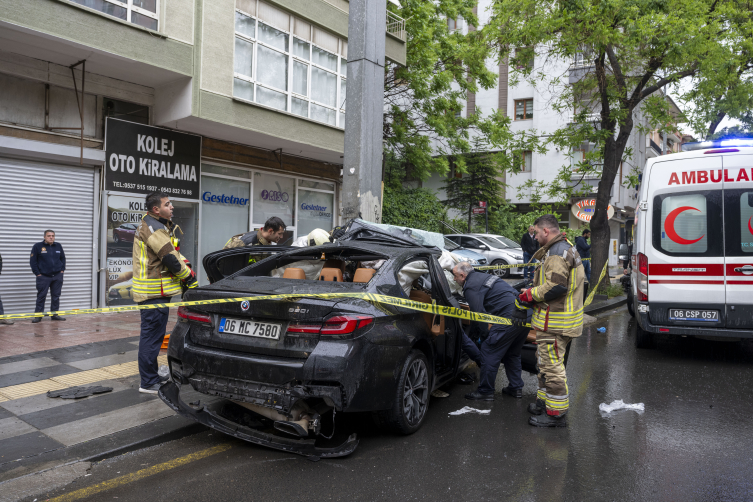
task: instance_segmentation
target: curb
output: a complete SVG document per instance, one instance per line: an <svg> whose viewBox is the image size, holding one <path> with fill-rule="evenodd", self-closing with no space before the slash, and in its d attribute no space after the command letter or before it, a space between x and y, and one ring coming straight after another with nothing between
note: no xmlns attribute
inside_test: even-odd
<svg viewBox="0 0 753 502"><path fill-rule="evenodd" d="M599 313L619 307L627 304L627 296L619 296L609 300L595 304L589 306L584 309L584 313L591 315Z"/></svg>
<svg viewBox="0 0 753 502"><path fill-rule="evenodd" d="M85 442L0 464L0 491L5 483L15 479L48 471L63 466L78 462L96 462L141 449L176 440L208 430L208 428L192 420L176 415Z"/></svg>

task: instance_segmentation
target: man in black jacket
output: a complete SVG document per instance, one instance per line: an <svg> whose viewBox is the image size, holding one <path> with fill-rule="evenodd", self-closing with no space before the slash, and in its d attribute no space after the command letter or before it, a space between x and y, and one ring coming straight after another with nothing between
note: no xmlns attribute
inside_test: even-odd
<svg viewBox="0 0 753 502"><path fill-rule="evenodd" d="M502 392L517 398L522 398L522 390L524 383L522 379L521 351L529 329L521 326L516 326L493 324L490 329L488 323L472 322L469 336L463 333L462 347L472 360L477 363L481 370L480 380L477 391L467 394L465 399L489 401L494 400L495 380L501 363L505 364L505 370L509 384ZM463 287L463 294L472 312L483 313L508 318L513 318L525 323L526 315L516 305L517 293L509 284L495 276L476 271L466 262L461 262L453 268L453 275L457 283ZM481 341L479 346L475 343L476 339Z"/></svg>
<svg viewBox="0 0 753 502"><path fill-rule="evenodd" d="M11 325L15 322L11 319L3 319L5 320L0 320L0 324ZM4 311L1 299L0 300L0 315L4 315ZM0 274L2 271L2 257L0 254Z"/></svg>
<svg viewBox="0 0 753 502"><path fill-rule="evenodd" d="M582 236L575 238L575 246L580 256L581 260L591 257L590 252L591 245L587 241L588 238L590 238L590 230L586 229L582 231ZM583 261L583 265L586 278L586 281L590 283L591 267L590 260L585 260L587 261Z"/></svg>
<svg viewBox="0 0 753 502"><path fill-rule="evenodd" d="M524 263L529 263L536 252L540 247L535 238L535 230L533 225L531 225L521 239L521 246L523 250L523 255ZM524 267L524 279L533 279L534 269L533 265L528 267Z"/></svg>
<svg viewBox="0 0 753 502"><path fill-rule="evenodd" d="M31 251L30 266L36 278L37 298L35 312L43 312L48 290L51 294L51 311L58 311L63 283L63 276L66 266L65 254L61 245L55 242L55 232L47 229L44 234L44 240L34 245ZM56 314L51 319L62 322L66 319ZM41 317L32 318L32 323L37 323L41 321Z"/></svg>

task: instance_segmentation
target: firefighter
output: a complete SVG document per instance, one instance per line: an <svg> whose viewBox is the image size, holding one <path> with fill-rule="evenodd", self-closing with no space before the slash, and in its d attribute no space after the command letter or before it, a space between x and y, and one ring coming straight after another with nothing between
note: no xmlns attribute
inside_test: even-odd
<svg viewBox="0 0 753 502"><path fill-rule="evenodd" d="M146 196L146 206L148 213L143 216L141 223L134 236L133 247L133 298L139 305L158 304L169 304L172 296L181 294L184 289L195 288L197 284L195 273L188 267L185 259L175 248L174 243L176 238L174 234L176 226L171 220L173 213L173 207L167 195L161 192L152 192ZM139 392L151 394L156 394L161 384L158 374L157 358L165 335L169 312L167 306L141 311L141 328L138 355L140 382Z"/></svg>
<svg viewBox="0 0 753 502"><path fill-rule="evenodd" d="M253 231L243 234L239 234L231 237L225 245L223 249L228 249L238 247L260 245L271 245L278 244L282 239L286 230L286 226L282 219L278 217L270 217L265 223L263 227L257 231Z"/></svg>
<svg viewBox="0 0 753 502"><path fill-rule="evenodd" d="M529 406L528 410L533 416L529 420L529 424L540 427L566 427L566 415L569 407L567 379L564 364L565 355L572 339L581 335L583 322L583 296L585 274L579 254L560 231L557 218L547 213L535 220L536 238L541 247L532 257L541 261L534 274L534 287L522 291L520 300L534 304L532 326L536 333L537 355L539 368L537 400Z"/></svg>

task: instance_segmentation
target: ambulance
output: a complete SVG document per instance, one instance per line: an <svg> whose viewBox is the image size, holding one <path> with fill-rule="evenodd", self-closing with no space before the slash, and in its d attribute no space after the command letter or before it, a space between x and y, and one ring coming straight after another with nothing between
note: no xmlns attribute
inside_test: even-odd
<svg viewBox="0 0 753 502"><path fill-rule="evenodd" d="M650 159L643 172L635 220L631 280L633 306L638 326L636 340L637 348L650 348L656 334L692 336L722 340L753 338L753 139L685 144L682 152Z"/></svg>

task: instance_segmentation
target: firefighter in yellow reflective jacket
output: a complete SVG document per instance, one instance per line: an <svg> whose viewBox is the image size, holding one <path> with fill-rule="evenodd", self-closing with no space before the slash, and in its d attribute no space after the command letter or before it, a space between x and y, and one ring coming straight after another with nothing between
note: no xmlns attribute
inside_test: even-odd
<svg viewBox="0 0 753 502"><path fill-rule="evenodd" d="M134 236L133 253L133 299L140 304L168 304L173 296L182 294L184 288L193 288L197 286L196 275L187 265L185 260L173 245L175 225L172 221L173 207L167 195L160 192L153 192L146 196L146 206L149 212L143 216L141 223ZM156 394L161 384L158 374L157 358L165 335L169 311L168 306L149 310L141 310L141 328L138 357L139 372L141 381L139 391L143 393Z"/></svg>
<svg viewBox="0 0 753 502"><path fill-rule="evenodd" d="M581 335L583 322L584 270L580 256L559 230L557 218L552 215L543 215L535 221L536 239L542 247L532 256L541 262L534 274L534 287L521 293L520 299L533 304L532 326L536 333L537 353L539 367L537 400L528 409L533 416L528 420L531 425L542 427L566 427L566 416L569 406L569 394L565 369L563 361L572 339Z"/></svg>

